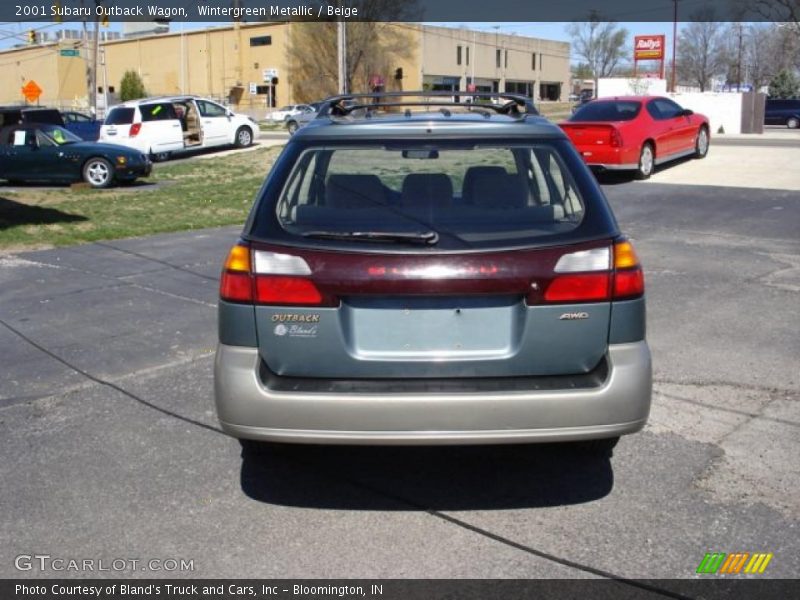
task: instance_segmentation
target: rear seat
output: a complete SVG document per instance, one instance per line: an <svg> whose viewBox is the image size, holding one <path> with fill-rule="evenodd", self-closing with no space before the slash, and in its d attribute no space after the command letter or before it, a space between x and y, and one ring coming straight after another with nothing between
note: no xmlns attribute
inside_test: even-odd
<svg viewBox="0 0 800 600"><path fill-rule="evenodd" d="M527 206L527 191L517 175L509 174L501 167L472 167L465 176L464 188L465 204L454 205L452 180L445 173L409 174L403 180L400 206L395 204L395 209L407 214L414 219L426 222L461 223L470 222L478 229L490 226L495 217L505 222L549 223L563 218L564 212L561 205ZM326 184L324 206L300 205L292 216L299 225L323 229L330 227L355 229L380 227L406 229L412 221L380 205L389 204L386 189L377 175L337 174L329 177Z"/></svg>
<svg viewBox="0 0 800 600"><path fill-rule="evenodd" d="M474 188L476 182L481 178L489 176L503 175L507 175L506 168L499 166L474 166L467 169L463 181L461 199L463 204L470 205L474 204L475 193Z"/></svg>
<svg viewBox="0 0 800 600"><path fill-rule="evenodd" d="M325 195L325 205L330 208L347 209L355 209L372 208L385 203L385 191L380 179L375 175L351 174L335 174L329 176L326 186Z"/></svg>
<svg viewBox="0 0 800 600"><path fill-rule="evenodd" d="M423 209L430 209L447 208L451 206L453 201L453 189L452 182L449 176L443 173L425 173L423 174L409 174L403 180L401 196L401 204L402 208Z"/></svg>

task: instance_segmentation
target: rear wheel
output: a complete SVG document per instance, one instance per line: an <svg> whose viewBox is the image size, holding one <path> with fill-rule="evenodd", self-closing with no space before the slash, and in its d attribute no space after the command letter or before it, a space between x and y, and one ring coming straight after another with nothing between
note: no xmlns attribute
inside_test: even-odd
<svg viewBox="0 0 800 600"><path fill-rule="evenodd" d="M159 152L155 153L151 152L149 156L152 162L163 162L168 160L171 156L171 152Z"/></svg>
<svg viewBox="0 0 800 600"><path fill-rule="evenodd" d="M575 448L582 453L605 458L611 457L613 455L613 451L620 439L619 437L615 437L611 438L608 438L582 441L575 444Z"/></svg>
<svg viewBox="0 0 800 600"><path fill-rule="evenodd" d="M289 134L292 135L297 131L299 127L297 122L292 120L287 123L286 127Z"/></svg>
<svg viewBox="0 0 800 600"><path fill-rule="evenodd" d="M98 157L89 159L85 164L83 168L83 177L84 181L94 188L99 189L108 187L111 183L113 179L113 170L111 165L107 160Z"/></svg>
<svg viewBox="0 0 800 600"><path fill-rule="evenodd" d="M696 138L695 149L695 158L702 159L707 155L709 148L709 138L708 131L705 127L701 127L698 131Z"/></svg>
<svg viewBox="0 0 800 600"><path fill-rule="evenodd" d="M239 439L243 457L264 458L285 455L291 451L292 444L284 444L258 441L247 439Z"/></svg>
<svg viewBox="0 0 800 600"><path fill-rule="evenodd" d="M240 148L249 146L252 144L253 136L252 131L247 127L242 126L236 131L235 140L235 146Z"/></svg>
<svg viewBox="0 0 800 600"><path fill-rule="evenodd" d="M790 117L787 121L787 127L791 129L795 129L799 127L800 127L800 120L796 117Z"/></svg>
<svg viewBox="0 0 800 600"><path fill-rule="evenodd" d="M637 179L643 180L647 179L651 176L654 169L654 151L651 143L648 142L643 145L640 153L640 157L636 174Z"/></svg>

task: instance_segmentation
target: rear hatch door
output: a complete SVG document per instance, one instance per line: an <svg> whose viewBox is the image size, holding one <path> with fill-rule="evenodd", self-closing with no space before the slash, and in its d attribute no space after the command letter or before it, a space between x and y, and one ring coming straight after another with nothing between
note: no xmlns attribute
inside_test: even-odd
<svg viewBox="0 0 800 600"><path fill-rule="evenodd" d="M609 325L609 246L617 231L594 180L567 140L558 137L556 141L505 140L375 143L310 147L295 157L276 198L270 181L256 220L253 251L260 298L256 311L260 353L269 369L281 376L351 378L507 377L585 373L595 367L606 353ZM283 159L291 160L291 147Z"/></svg>
<svg viewBox="0 0 800 600"><path fill-rule="evenodd" d="M503 377L585 373L595 367L606 352L611 304L591 296L588 302L578 298L548 304L544 295L558 277L554 270L565 248L445 257L427 257L372 254L367 256L317 251L291 252L308 263L312 281L327 306L256 306L256 315L260 354L271 371L284 376L342 378ZM608 242L571 247L567 253L592 251L608 252ZM260 246L255 251L257 255L276 256L281 248ZM608 287L608 272L593 275L602 279Z"/></svg>

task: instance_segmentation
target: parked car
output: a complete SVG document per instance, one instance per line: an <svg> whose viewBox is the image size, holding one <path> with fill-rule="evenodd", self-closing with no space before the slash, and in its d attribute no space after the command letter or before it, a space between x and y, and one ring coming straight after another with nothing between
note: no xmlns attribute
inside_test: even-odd
<svg viewBox="0 0 800 600"><path fill-rule="evenodd" d="M537 114L528 97L500 95L501 102L476 109L464 104L430 105L434 91L396 94L358 96L362 103L384 98L398 109L388 113L378 106L362 116L335 98L321 108L319 117L297 131L268 175L239 240L226 259L220 282L219 339L215 364L215 394L218 416L225 432L246 441L314 443L409 444L515 443L588 440L592 449L608 454L620 435L640 431L648 417L651 394L651 362L645 335L644 274L631 244L621 233L599 185L562 130Z"/></svg>
<svg viewBox="0 0 800 600"><path fill-rule="evenodd" d="M310 110L304 111L286 118L286 128L290 135L292 135L302 126L313 120L318 115L319 105L315 107L313 104L308 106L312 109Z"/></svg>
<svg viewBox="0 0 800 600"><path fill-rule="evenodd" d="M120 104L110 110L100 130L99 141L132 147L156 160L165 160L174 152L186 150L233 145L237 147L249 146L259 134L257 123L245 115L239 115L217 103L207 99L193 96L175 96L143 99Z"/></svg>
<svg viewBox="0 0 800 600"><path fill-rule="evenodd" d="M85 141L96 141L99 137L100 129L103 122L83 113L72 111L62 111L61 113L64 123L64 127Z"/></svg>
<svg viewBox="0 0 800 600"><path fill-rule="evenodd" d="M290 117L302 114L302 113L313 112L314 108L307 104L298 104L294 105L290 105L282 107L279 109L266 114L266 119L273 122L285 122Z"/></svg>
<svg viewBox="0 0 800 600"><path fill-rule="evenodd" d="M765 125L786 125L788 128L793 129L800 127L800 99L767 99L765 109Z"/></svg>
<svg viewBox="0 0 800 600"><path fill-rule="evenodd" d="M52 108L23 105L5 106L0 107L0 127L25 123L36 123L56 125L63 127L65 124L60 112Z"/></svg>
<svg viewBox="0 0 800 600"><path fill-rule="evenodd" d="M141 152L116 145L104 144L84 141L66 129L55 125L25 123L0 128L0 179L5 179L12 183L31 181L70 182L84 181L95 188L105 188L115 183L128 183L150 174L152 163Z"/></svg>
<svg viewBox="0 0 800 600"><path fill-rule="evenodd" d="M710 131L708 117L683 108L669 98L629 96L593 100L580 108L565 122L559 124L574 144L587 164L592 168L604 170L634 170L638 179L648 179L657 164L692 155L698 158L704 158L708 152L710 141Z"/></svg>

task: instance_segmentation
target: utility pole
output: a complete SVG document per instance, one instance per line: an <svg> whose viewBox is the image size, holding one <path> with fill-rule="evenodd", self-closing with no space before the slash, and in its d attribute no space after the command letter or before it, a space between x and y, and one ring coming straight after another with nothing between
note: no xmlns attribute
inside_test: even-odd
<svg viewBox="0 0 800 600"><path fill-rule="evenodd" d="M670 88L672 93L676 93L676 74L677 56L676 52L677 46L677 32L678 10L678 0L673 0L674 9L673 16L673 29L672 52L672 56L671 83Z"/></svg>
<svg viewBox="0 0 800 600"><path fill-rule="evenodd" d="M97 72L99 52L99 36L100 18L96 15L94 19L94 35L92 51L92 61L90 83L91 88L89 101L90 103L90 112L93 118L97 118ZM101 1L95 0L95 5L98 6Z"/></svg>
<svg viewBox="0 0 800 600"><path fill-rule="evenodd" d="M737 92L741 92L742 77L741 74L742 59L743 47L743 32L742 23L737 23L738 44L737 57Z"/></svg>
<svg viewBox="0 0 800 600"><path fill-rule="evenodd" d="M343 94L348 93L347 76L346 29L346 25L342 16L337 23L337 31L338 67L338 93Z"/></svg>

